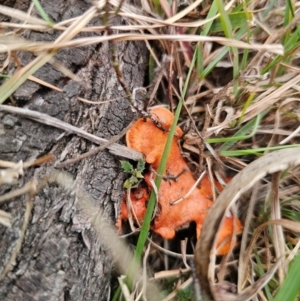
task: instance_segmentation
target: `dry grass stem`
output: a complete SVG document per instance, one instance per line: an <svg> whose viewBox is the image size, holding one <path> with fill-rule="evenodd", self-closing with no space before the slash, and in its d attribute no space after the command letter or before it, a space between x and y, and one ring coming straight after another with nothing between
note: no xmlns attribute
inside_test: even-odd
<svg viewBox="0 0 300 301"><path fill-rule="evenodd" d="M26 118L51 126L61 129L67 132L67 133L71 133L76 134L94 143L99 144L106 144L106 146L113 154L130 159L137 160L143 157L141 154L133 150L119 144L114 143L110 144L110 141L91 134L77 127L71 125L56 118L50 116L46 114L26 109L11 107L13 106L0 105L0 111L3 111L11 113L20 115ZM118 134L112 141L121 139ZM91 151L92 155L95 152Z"/></svg>
<svg viewBox="0 0 300 301"><path fill-rule="evenodd" d="M292 149L283 150L271 153L260 158L250 164L240 172L238 176L234 177L232 180L221 193L209 212L205 220L203 227L207 229L200 237L200 239L197 244L196 255L196 261L198 264L198 276L203 289L207 290L207 294L211 296L210 285L207 279L214 279L215 267L215 234L219 227L219 225L230 206L246 191L252 187L255 183L266 175L269 174L275 173L300 164L300 155L299 157L300 148ZM294 225L293 228L299 227L299 223L290 221L287 226L290 226ZM253 249L253 243L248 247L247 260L249 259L249 255ZM281 220L279 224L284 221Z"/></svg>
<svg viewBox="0 0 300 301"><path fill-rule="evenodd" d="M15 247L14 248L8 261L4 268L0 274L0 280L2 280L10 270L14 267L17 256L19 253L22 246L22 244L29 221L30 221L31 213L33 206L33 198L36 191L35 189L29 191L30 193L27 200L26 205L23 224L20 230L20 234Z"/></svg>
<svg viewBox="0 0 300 301"><path fill-rule="evenodd" d="M42 52L40 51L53 51L58 48L75 47L81 47L111 41L143 41L147 40L150 41L157 40L168 41L201 42L215 42L225 46L236 47L244 49L261 50L268 51L275 54L283 54L283 47L279 44L255 44L257 43L250 44L236 40L219 37L214 37L191 35L159 35L137 34L119 34L101 37L85 38L80 38L71 40L72 36L64 36L60 38L54 43L39 42L35 43L29 43L25 46L23 43L10 45L5 49L2 52L21 50L26 51ZM31 67L37 63L34 60L33 64L30 64L23 72ZM41 60L41 57L37 58Z"/></svg>

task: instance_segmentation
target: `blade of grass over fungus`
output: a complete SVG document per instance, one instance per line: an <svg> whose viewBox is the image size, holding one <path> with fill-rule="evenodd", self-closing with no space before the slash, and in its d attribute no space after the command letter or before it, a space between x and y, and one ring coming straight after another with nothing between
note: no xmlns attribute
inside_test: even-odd
<svg viewBox="0 0 300 301"><path fill-rule="evenodd" d="M40 15L47 23L51 28L52 26L53 28L54 24L51 20L49 16L47 14L38 0L31 0L35 6Z"/></svg>
<svg viewBox="0 0 300 301"><path fill-rule="evenodd" d="M149 233L152 216L155 207L156 201L156 195L154 190L152 190L150 197L148 202L147 209L143 222L139 236L134 256L133 262L131 263L127 273L127 284L130 290L131 290L133 284L134 276L136 275L135 266L134 262L140 262L143 252ZM166 167L167 160L171 147L172 140L175 133L175 130L178 120L182 105L182 99L178 104L175 114L174 120L171 127L163 154L161 162L157 171L158 175L162 175ZM155 180L155 185L158 191L163 177L157 176Z"/></svg>
<svg viewBox="0 0 300 301"><path fill-rule="evenodd" d="M180 99L175 113L174 120L171 127L163 154L157 173L159 175L163 175L166 167L167 161L171 147L172 142L175 132L181 110L183 103L184 98L188 87L188 83L196 60L196 52L194 52L193 60L192 60L182 93L182 95ZM156 196L154 190L151 193L147 208L146 214L142 225L137 244L135 252L134 260L139 262L141 259L145 244L147 240L150 228L150 224L155 206L156 202ZM131 264L128 271L127 276L127 283L130 289L132 287L133 277L136 273L132 269L133 264ZM155 184L158 191L163 177L159 176L155 180Z"/></svg>
<svg viewBox="0 0 300 301"><path fill-rule="evenodd" d="M300 263L300 253L298 253L294 260L290 265L289 269L283 283L282 284L279 289L273 300L276 301L288 300L291 301L296 300L298 295L299 295L300 289L300 282L298 281L299 277Z"/></svg>

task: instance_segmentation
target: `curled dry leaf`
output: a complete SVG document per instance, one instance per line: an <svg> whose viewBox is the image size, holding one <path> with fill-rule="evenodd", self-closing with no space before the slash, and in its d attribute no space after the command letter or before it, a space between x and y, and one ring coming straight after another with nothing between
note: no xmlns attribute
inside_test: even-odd
<svg viewBox="0 0 300 301"><path fill-rule="evenodd" d="M195 188L190 191L196 182L187 164L183 158L177 141L182 137L183 131L177 125L167 163L166 168L158 194L158 205L159 209L154 218L151 228L154 232L159 234L166 239L172 239L175 235L175 231L186 223L195 222L196 224L197 237L201 236L200 235L203 223L209 209L213 203L211 199L212 192L208 179L203 180L202 188ZM154 171L158 169L166 143L168 136L168 132L171 127L174 117L170 111L162 107L157 107L150 109L151 119L139 119L127 133L126 138L128 147L143 153L146 159ZM219 255L225 254L229 251L231 244L235 239L232 233L239 234L242 230L242 226L240 221L234 216L224 218L223 226L219 232L217 246L221 247L217 251ZM136 216L139 222L143 219L146 209L149 196L145 191L145 188L138 188L131 193L131 198L132 206L131 210L136 213L131 216ZM116 224L121 232L122 220L128 219L128 213L124 198L121 207L120 216ZM152 173L150 172L145 175L145 180L149 190L153 190L151 182Z"/></svg>

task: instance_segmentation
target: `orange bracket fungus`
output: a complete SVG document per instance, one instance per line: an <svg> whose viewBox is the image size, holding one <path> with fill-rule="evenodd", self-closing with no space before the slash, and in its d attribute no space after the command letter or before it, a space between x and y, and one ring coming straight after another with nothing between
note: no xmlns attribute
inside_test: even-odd
<svg viewBox="0 0 300 301"><path fill-rule="evenodd" d="M209 209L213 203L211 199L212 194L209 181L206 177L202 181L204 187L200 188L194 187L196 182L187 164L183 158L178 143L183 134L181 128L177 126L168 158L166 168L160 188L158 192L158 209L152 222L151 229L156 233L160 234L163 238L172 239L175 235L175 231L182 226L190 222L196 222L197 239L200 235L203 223ZM154 172L148 172L145 176L145 180L149 190L152 190L151 177L160 176L155 174L159 166L163 152L168 136L168 132L172 124L174 117L170 111L162 107L155 107L150 110L150 113L155 122L148 117L145 121L143 118L139 119L127 133L126 138L127 146L144 154L146 161ZM241 223L238 218L232 216L226 217L218 234L217 244L218 248L217 253L220 255L228 253L232 243L235 241L235 235L241 233L242 229ZM137 188L130 193L132 217L139 222L142 222L146 210L149 194L145 188ZM122 221L128 219L129 215L127 205L125 196L121 205L120 215L116 225L121 232ZM220 187L217 182L215 186ZM160 124L159 128L155 123Z"/></svg>

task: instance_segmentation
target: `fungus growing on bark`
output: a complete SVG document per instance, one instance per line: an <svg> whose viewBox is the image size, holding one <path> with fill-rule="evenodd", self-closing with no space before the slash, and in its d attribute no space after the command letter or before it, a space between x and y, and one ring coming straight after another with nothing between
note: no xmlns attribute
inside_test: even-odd
<svg viewBox="0 0 300 301"><path fill-rule="evenodd" d="M167 239L172 239L175 235L176 229L190 222L196 222L197 239L200 235L204 220L209 209L213 203L211 199L212 193L208 178L203 179L203 187L191 189L196 182L187 164L183 158L177 141L182 137L182 130L177 126L168 158L165 171L158 194L158 203L159 209L152 222L151 229L156 233ZM141 152L145 155L146 160L155 172L145 174L145 180L149 190L152 190L151 177L155 178L155 173L159 166L163 152L174 117L170 111L162 107L157 107L150 110L153 119L160 124L160 128L150 119L139 119L128 132L126 136L127 146ZM218 234L217 244L220 248L218 254L225 254L229 251L231 244L236 239L231 236L241 233L242 229L241 223L235 216L230 216L225 218L221 229ZM149 196L143 191L141 199L134 196L140 193L140 189L146 188L137 188L131 195L132 208L138 221L142 221L144 215L146 211L146 206ZM120 230L123 219L128 219L128 212L127 207L123 200L117 225ZM222 188L220 184L216 183L218 189Z"/></svg>

